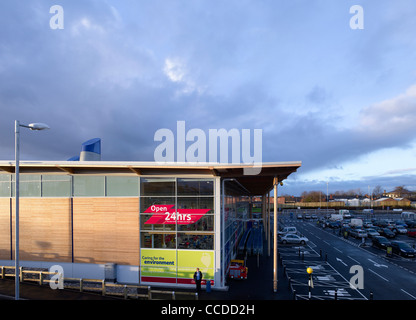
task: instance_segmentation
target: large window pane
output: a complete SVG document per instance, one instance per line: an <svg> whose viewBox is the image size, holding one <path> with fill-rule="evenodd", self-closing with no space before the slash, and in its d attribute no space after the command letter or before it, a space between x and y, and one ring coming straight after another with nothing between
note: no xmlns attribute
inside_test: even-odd
<svg viewBox="0 0 416 320"><path fill-rule="evenodd" d="M139 178L137 177L107 176L106 186L107 188L107 196L138 196L138 190Z"/></svg>
<svg viewBox="0 0 416 320"><path fill-rule="evenodd" d="M174 224L159 224L151 223L151 222L150 218L154 215L152 214L141 214L140 217L140 230L148 230L167 231L175 231L176 229L176 225Z"/></svg>
<svg viewBox="0 0 416 320"><path fill-rule="evenodd" d="M140 196L175 196L175 179L167 178L141 178L140 191Z"/></svg>
<svg viewBox="0 0 416 320"><path fill-rule="evenodd" d="M71 197L71 176L63 175L42 175L42 197Z"/></svg>
<svg viewBox="0 0 416 320"><path fill-rule="evenodd" d="M105 196L105 176L74 176L74 196L85 196L89 197L98 196Z"/></svg>
<svg viewBox="0 0 416 320"><path fill-rule="evenodd" d="M191 224L178 224L178 231L213 231L214 229L214 215L208 214L207 214L199 216L195 215L193 215L199 218L195 223Z"/></svg>
<svg viewBox="0 0 416 320"><path fill-rule="evenodd" d="M178 209L209 209L211 210L207 213L213 213L214 207L214 198L212 197L178 197Z"/></svg>
<svg viewBox="0 0 416 320"><path fill-rule="evenodd" d="M154 205L175 205L175 198L173 197L141 197L140 200L140 212L143 213L151 206Z"/></svg>
<svg viewBox="0 0 416 320"><path fill-rule="evenodd" d="M1 174L0 177L0 197L11 197L12 193L11 188L11 175L9 174Z"/></svg>
<svg viewBox="0 0 416 320"><path fill-rule="evenodd" d="M208 235L210 234L205 235L191 234L182 233L178 233L178 249L196 249L213 250L214 246L213 235Z"/></svg>
<svg viewBox="0 0 416 320"><path fill-rule="evenodd" d="M141 235L141 248L166 248L175 249L176 247L176 234L172 233L164 233L162 234L146 232L142 232Z"/></svg>
<svg viewBox="0 0 416 320"><path fill-rule="evenodd" d="M213 195L214 193L214 184L212 179L178 179L177 186L177 191L178 195Z"/></svg>

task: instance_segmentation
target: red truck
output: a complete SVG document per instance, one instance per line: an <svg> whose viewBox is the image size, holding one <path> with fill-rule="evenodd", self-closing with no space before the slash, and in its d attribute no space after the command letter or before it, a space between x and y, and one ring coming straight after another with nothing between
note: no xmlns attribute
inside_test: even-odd
<svg viewBox="0 0 416 320"><path fill-rule="evenodd" d="M232 279L247 279L248 269L245 265L244 262L244 260L231 260L229 268L229 277Z"/></svg>

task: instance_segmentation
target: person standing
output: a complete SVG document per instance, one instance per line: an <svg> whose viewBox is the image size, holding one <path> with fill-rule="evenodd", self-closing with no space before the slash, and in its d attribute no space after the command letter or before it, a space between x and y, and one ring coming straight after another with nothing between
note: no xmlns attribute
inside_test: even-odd
<svg viewBox="0 0 416 320"><path fill-rule="evenodd" d="M201 271L197 268L195 273L194 274L194 280L196 284L196 289L198 293L200 292L201 288L201 281L203 276Z"/></svg>

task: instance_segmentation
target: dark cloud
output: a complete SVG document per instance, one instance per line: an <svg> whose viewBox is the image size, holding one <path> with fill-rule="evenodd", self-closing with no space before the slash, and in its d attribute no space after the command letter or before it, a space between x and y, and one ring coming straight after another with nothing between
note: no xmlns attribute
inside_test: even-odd
<svg viewBox="0 0 416 320"><path fill-rule="evenodd" d="M409 47L399 57L414 52L415 43L397 34L388 16L378 16L380 25L366 33L357 34L348 29L348 6L317 2L233 1L94 1L61 1L65 14L65 30L49 29L50 9L54 1L18 2L8 0L1 3L0 22L0 159L14 159L13 128L15 118L23 123L46 122L52 129L44 132L22 131L22 159L65 160L79 153L81 143L96 136L102 138L103 160L153 160L153 152L158 143L153 140L154 132L162 127L176 131L176 121L185 120L187 129L200 128L206 132L210 129L263 129L263 161L303 161L302 172L326 168L342 167L343 163L380 149L409 145L415 138L413 126L415 116L414 89L409 82L400 82L403 64L391 64L399 50L393 45L405 42ZM361 64L380 52L365 44L369 38L379 48L391 48L381 54L372 66L360 70ZM349 126L341 125L344 115L351 112L359 119ZM397 26L404 33L410 28L411 14ZM387 26L391 27L385 41L381 33ZM371 17L381 13L374 7ZM364 100L359 107L353 103ZM385 86L375 88L374 83ZM296 180L303 189L302 181Z"/></svg>

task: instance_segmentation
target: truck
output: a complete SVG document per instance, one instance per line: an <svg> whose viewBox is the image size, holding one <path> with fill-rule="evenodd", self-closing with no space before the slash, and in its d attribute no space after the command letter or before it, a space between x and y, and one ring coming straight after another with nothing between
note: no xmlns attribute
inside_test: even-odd
<svg viewBox="0 0 416 320"><path fill-rule="evenodd" d="M229 277L232 279L247 279L248 272L248 268L245 266L245 262L246 261L242 260L234 259L236 260L231 260L229 268Z"/></svg>
<svg viewBox="0 0 416 320"><path fill-rule="evenodd" d="M349 211L350 210L340 209L339 212L340 216L341 214L344 219L348 219L352 217Z"/></svg>
<svg viewBox="0 0 416 320"><path fill-rule="evenodd" d="M351 218L350 226L356 228L361 228L363 226L363 222L362 219L358 219L354 218L352 220Z"/></svg>
<svg viewBox="0 0 416 320"><path fill-rule="evenodd" d="M333 221L342 221L343 219L343 218L342 214L331 214L330 220Z"/></svg>

